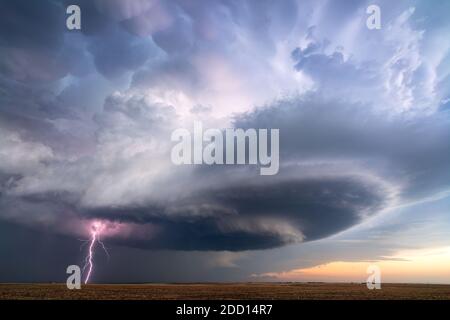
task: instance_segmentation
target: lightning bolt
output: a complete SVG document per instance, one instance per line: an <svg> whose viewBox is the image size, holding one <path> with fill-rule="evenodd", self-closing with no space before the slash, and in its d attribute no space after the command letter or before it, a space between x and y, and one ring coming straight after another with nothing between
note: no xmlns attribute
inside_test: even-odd
<svg viewBox="0 0 450 320"><path fill-rule="evenodd" d="M89 282L92 272L94 268L94 257L96 245L99 244L105 252L109 259L109 254L104 244L99 238L105 226L100 222L96 221L91 226L91 237L88 241L89 243L88 252L85 258L85 263L83 269L83 273L87 268L87 273L85 279L85 285Z"/></svg>

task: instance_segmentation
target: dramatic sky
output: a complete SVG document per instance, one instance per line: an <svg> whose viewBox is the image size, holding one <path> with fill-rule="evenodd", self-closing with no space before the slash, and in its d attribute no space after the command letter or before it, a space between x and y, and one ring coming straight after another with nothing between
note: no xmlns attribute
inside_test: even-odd
<svg viewBox="0 0 450 320"><path fill-rule="evenodd" d="M0 0L0 281L65 281L67 265L82 264L92 224L99 221L104 227L101 238L109 250L109 258L99 250L95 256L94 282L194 281L366 281L366 267L374 263L381 268L383 281L450 283L450 7L450 1L397 1L311 0L307 1L81 0ZM172 131L178 128L191 129L195 120L210 128L276 128L280 130L280 170L276 176L260 176L257 166L173 165L170 158ZM66 7L77 3L81 9L81 30L66 29ZM366 8L373 3L381 7L381 29L368 30Z"/></svg>

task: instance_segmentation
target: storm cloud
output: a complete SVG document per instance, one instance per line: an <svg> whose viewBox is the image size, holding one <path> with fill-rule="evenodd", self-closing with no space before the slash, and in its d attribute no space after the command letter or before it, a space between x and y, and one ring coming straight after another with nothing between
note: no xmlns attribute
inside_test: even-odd
<svg viewBox="0 0 450 320"><path fill-rule="evenodd" d="M348 229L390 208L426 199L447 192L450 179L450 124L445 105L448 101L448 40L433 54L425 49L428 39L441 39L432 26L428 38L412 19L416 11L408 6L396 8L385 29L374 35L364 28L364 19L357 14L363 6L348 4L351 14L336 12L335 23L344 18L362 26L354 38L368 40L357 45L341 34L333 40L328 23L317 25L316 13L333 9L321 3L319 11L311 1L255 2L212 1L202 7L196 2L122 1L70 1L82 7L82 31L65 30L65 2L0 1L0 40L0 218L6 222L73 237L86 235L91 221L98 219L108 224L108 243L147 249L240 251L271 248L326 238ZM280 129L280 172L277 176L261 177L253 166L174 166L170 159L170 134L174 129L191 126L194 120L201 120L210 127L275 128ZM372 50L379 44L383 50Z"/></svg>

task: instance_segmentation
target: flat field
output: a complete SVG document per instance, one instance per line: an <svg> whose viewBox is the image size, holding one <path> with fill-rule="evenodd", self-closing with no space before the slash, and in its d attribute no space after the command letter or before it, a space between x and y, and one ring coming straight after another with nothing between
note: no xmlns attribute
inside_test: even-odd
<svg viewBox="0 0 450 320"><path fill-rule="evenodd" d="M76 299L99 300L172 300L176 299L193 300L223 299L227 300L240 299L287 299L291 300L318 299L345 300L372 299L450 299L450 285L418 284L382 284L381 290L368 290L365 284L345 283L200 283L198 284L95 284L83 285L81 290L68 290L64 284L0 284L0 299Z"/></svg>

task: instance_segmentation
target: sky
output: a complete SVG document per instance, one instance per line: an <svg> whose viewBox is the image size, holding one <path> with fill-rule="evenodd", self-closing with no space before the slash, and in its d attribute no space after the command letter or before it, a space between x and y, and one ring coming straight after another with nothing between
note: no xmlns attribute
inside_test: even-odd
<svg viewBox="0 0 450 320"><path fill-rule="evenodd" d="M91 282L292 281L365 282L369 265L378 265L384 282L450 283L450 19L450 1L346 1L316 0L302 1L85 0L57 1L0 0L0 282L65 281L67 265L82 265L93 224L102 223L100 238L108 249L108 256L97 246ZM192 128L194 121L201 121L205 128L280 129L280 167L277 175L261 176L253 165L175 165L171 160L171 133L178 128ZM68 30L66 8L74 3L81 8L81 30ZM369 29L366 25L369 5L379 5L381 15L380 29Z"/></svg>

